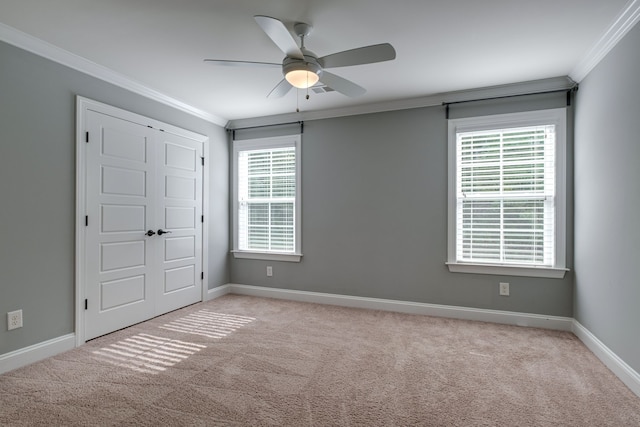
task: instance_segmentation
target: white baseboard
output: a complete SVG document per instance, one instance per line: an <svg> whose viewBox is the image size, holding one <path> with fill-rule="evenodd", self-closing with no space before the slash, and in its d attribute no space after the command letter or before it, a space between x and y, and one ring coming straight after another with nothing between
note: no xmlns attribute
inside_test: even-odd
<svg viewBox="0 0 640 427"><path fill-rule="evenodd" d="M231 292L231 288L229 284L227 284L212 289L208 289L205 299L205 301L207 301L215 299L227 294Z"/></svg>
<svg viewBox="0 0 640 427"><path fill-rule="evenodd" d="M228 284L229 293L315 303L407 313L488 322L567 331L572 331L573 319L571 318L523 313L443 305L352 296L273 288L236 284Z"/></svg>
<svg viewBox="0 0 640 427"><path fill-rule="evenodd" d="M44 359L75 348L75 334L71 333L66 335L23 348L6 354L0 355L0 374L19 368Z"/></svg>
<svg viewBox="0 0 640 427"><path fill-rule="evenodd" d="M574 319L572 332L584 343L587 348L591 351L628 387L637 395L640 397L640 374L633 369L587 329Z"/></svg>

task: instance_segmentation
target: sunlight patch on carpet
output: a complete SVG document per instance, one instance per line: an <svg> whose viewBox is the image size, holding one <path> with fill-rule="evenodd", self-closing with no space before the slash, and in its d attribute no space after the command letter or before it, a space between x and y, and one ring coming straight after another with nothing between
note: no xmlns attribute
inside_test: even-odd
<svg viewBox="0 0 640 427"><path fill-rule="evenodd" d="M162 372L207 347L206 346L198 344L169 339L147 334L138 334L93 352L101 360L113 365L130 369L139 372L154 374Z"/></svg>
<svg viewBox="0 0 640 427"><path fill-rule="evenodd" d="M235 315L218 313L203 309L176 320L159 327L162 329L204 336L211 338L218 339L225 337L234 332L239 328L255 320L255 318Z"/></svg>

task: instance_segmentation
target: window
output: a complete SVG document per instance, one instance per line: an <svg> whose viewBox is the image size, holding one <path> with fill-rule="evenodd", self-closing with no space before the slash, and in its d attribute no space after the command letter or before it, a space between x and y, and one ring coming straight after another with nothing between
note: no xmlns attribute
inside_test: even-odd
<svg viewBox="0 0 640 427"><path fill-rule="evenodd" d="M460 272L562 278L565 272L565 189L566 113L563 109L449 120L449 232L448 265L451 272Z"/></svg>
<svg viewBox="0 0 640 427"><path fill-rule="evenodd" d="M239 258L246 258L291 261L299 261L301 256L300 249L300 192L299 187L300 165L300 135L282 137L233 141L234 167L234 257Z"/></svg>

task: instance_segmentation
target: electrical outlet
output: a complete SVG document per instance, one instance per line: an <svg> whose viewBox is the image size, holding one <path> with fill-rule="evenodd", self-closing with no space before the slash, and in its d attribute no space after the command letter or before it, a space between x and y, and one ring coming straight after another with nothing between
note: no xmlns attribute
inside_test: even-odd
<svg viewBox="0 0 640 427"><path fill-rule="evenodd" d="M8 330L12 330L14 329L21 328L23 325L22 314L22 310L18 310L16 311L8 312L7 314L8 326Z"/></svg>
<svg viewBox="0 0 640 427"><path fill-rule="evenodd" d="M501 282L499 285L499 294L502 296L510 296L509 283Z"/></svg>
<svg viewBox="0 0 640 427"><path fill-rule="evenodd" d="M267 271L267 275L268 277L272 277L273 275L273 271L272 266L268 266L266 267Z"/></svg>

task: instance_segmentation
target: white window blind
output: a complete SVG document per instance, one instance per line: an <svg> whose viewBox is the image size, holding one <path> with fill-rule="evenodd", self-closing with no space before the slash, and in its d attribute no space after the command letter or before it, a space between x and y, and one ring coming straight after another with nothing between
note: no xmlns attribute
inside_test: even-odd
<svg viewBox="0 0 640 427"><path fill-rule="evenodd" d="M457 255L458 261L537 265L552 267L554 262L555 164L555 125L547 125L460 133L456 135L457 150L456 227Z"/></svg>
<svg viewBox="0 0 640 427"><path fill-rule="evenodd" d="M456 133L456 262L465 262L528 265L553 267L555 258L555 222L556 178L555 163L556 139L555 124L465 132Z"/></svg>
<svg viewBox="0 0 640 427"><path fill-rule="evenodd" d="M296 253L296 146L266 148L241 150L237 152L237 191L238 249L242 251L272 252L279 253Z"/></svg>

